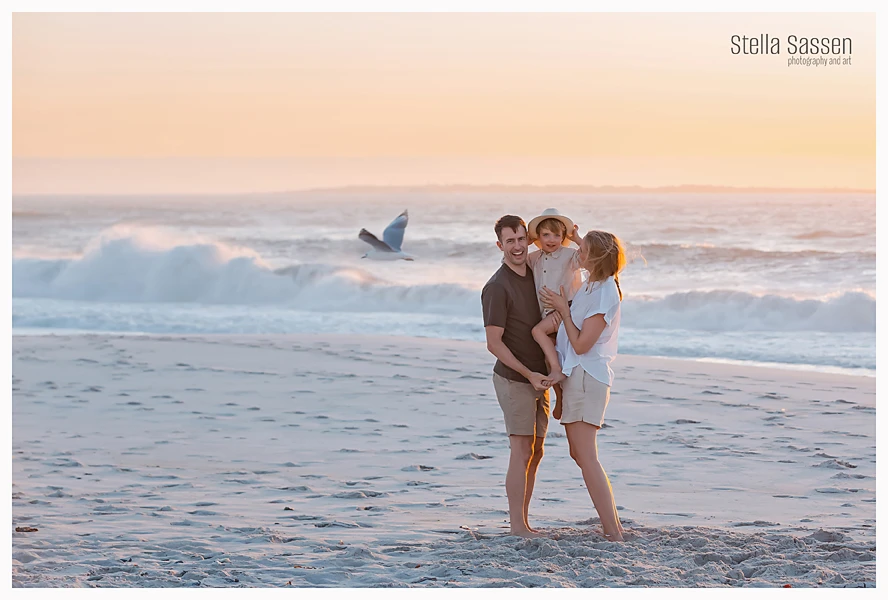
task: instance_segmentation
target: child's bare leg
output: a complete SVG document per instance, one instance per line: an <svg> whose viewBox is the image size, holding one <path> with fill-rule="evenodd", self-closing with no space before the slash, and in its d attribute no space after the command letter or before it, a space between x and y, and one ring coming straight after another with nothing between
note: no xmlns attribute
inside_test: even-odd
<svg viewBox="0 0 888 600"><path fill-rule="evenodd" d="M532 330L533 337L543 351L550 371L549 375L553 376L558 369L559 363L556 350L555 345L549 335L556 332L559 324L555 313L550 313L539 322Z"/></svg>
<svg viewBox="0 0 888 600"><path fill-rule="evenodd" d="M552 385L555 391L556 397L556 401L552 413L553 418L560 421L562 414L562 388L560 383Z"/></svg>
<svg viewBox="0 0 888 600"><path fill-rule="evenodd" d="M560 382L566 378L561 371L555 345L555 335L560 324L555 312L546 316L533 328L532 333L534 338L540 346L544 353L549 371L548 379L552 381L556 396L556 401L551 415L556 419L560 420L562 412L561 400L562 392Z"/></svg>
<svg viewBox="0 0 888 600"><path fill-rule="evenodd" d="M550 376L553 376L553 387L556 399L554 407L552 411L552 415L556 420L560 420L562 415L562 386L560 382L566 378L560 370L559 368L558 373L552 373L552 368L549 367ZM552 334L548 337L555 343L556 334Z"/></svg>

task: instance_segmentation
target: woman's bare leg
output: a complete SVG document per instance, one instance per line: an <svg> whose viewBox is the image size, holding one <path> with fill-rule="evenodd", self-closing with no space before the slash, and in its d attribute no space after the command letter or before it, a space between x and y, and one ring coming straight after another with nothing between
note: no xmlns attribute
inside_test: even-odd
<svg viewBox="0 0 888 600"><path fill-rule="evenodd" d="M581 469L586 486L600 519L605 537L613 541L623 541L622 530L617 513L611 485L605 471L599 461L597 450L597 435L598 427L584 422L565 423L571 456Z"/></svg>

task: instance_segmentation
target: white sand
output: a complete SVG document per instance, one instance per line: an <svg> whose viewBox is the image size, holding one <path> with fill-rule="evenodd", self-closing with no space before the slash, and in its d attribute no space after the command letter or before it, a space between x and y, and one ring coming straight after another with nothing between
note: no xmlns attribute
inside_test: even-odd
<svg viewBox="0 0 888 600"><path fill-rule="evenodd" d="M17 586L757 586L873 586L875 581L875 380L871 378L624 356L615 364L617 377L599 446L630 541L622 545L605 541L560 425L553 421L531 511L531 522L551 537L529 541L508 536L503 482L509 447L490 379L493 358L477 343L386 337L309 336L139 337L127 336L13 337L13 526L38 528L37 532L13 533L12 583Z"/></svg>

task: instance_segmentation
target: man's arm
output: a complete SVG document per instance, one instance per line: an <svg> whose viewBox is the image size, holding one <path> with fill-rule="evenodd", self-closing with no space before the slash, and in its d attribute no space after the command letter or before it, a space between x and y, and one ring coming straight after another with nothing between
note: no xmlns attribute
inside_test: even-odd
<svg viewBox="0 0 888 600"><path fill-rule="evenodd" d="M505 328L497 326L491 325L485 327L487 346L488 351L508 367L514 370L527 379L536 389L541 390L548 389L543 383L544 376L529 369L519 361L501 339Z"/></svg>

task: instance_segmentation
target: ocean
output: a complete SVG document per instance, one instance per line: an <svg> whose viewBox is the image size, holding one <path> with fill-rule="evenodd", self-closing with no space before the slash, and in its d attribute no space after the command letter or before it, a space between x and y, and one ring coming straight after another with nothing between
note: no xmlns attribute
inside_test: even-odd
<svg viewBox="0 0 888 600"><path fill-rule="evenodd" d="M483 341L479 290L501 262L492 225L501 214L517 214L527 221L551 206L579 223L581 231L600 228L617 234L626 244L630 261L620 280L624 295L620 353L751 363L875 375L875 196L871 194L759 194L669 193L610 194L419 191L328 191L216 196L30 196L13 198L12 333L109 332L170 334L259 333L385 334ZM410 216L403 247L416 261L376 262L360 258L370 248L356 237L362 226L381 237L384 227L405 208Z"/></svg>

